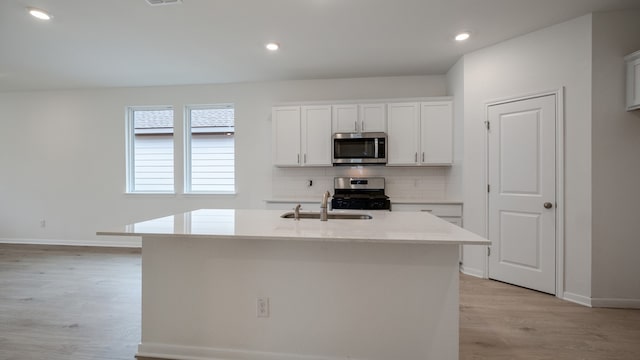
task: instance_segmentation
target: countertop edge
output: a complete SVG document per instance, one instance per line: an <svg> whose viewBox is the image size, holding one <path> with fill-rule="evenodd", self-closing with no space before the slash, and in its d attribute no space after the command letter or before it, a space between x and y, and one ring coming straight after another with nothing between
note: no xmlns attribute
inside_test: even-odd
<svg viewBox="0 0 640 360"><path fill-rule="evenodd" d="M194 234L177 234L155 233L130 233L115 231L99 231L95 235L106 236L123 236L148 237L182 238L197 239L208 239L235 240L239 239L269 241L289 241L332 242L355 243L390 244L441 245L491 245L490 240L433 240L389 239L338 238L314 237L297 237L275 236L230 235Z"/></svg>

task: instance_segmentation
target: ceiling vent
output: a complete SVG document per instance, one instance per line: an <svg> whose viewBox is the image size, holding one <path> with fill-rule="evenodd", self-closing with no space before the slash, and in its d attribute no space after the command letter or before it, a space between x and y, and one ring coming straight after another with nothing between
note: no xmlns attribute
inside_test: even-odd
<svg viewBox="0 0 640 360"><path fill-rule="evenodd" d="M152 6L171 5L178 4L182 3L182 0L146 0L147 3Z"/></svg>

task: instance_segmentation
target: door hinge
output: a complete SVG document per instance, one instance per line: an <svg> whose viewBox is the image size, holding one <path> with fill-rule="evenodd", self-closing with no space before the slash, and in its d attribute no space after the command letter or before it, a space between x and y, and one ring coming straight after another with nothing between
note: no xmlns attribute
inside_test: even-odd
<svg viewBox="0 0 640 360"><path fill-rule="evenodd" d="M490 122L489 121L485 121L486 126L487 130L490 130Z"/></svg>
<svg viewBox="0 0 640 360"><path fill-rule="evenodd" d="M487 247L487 256L491 256L491 247Z"/></svg>

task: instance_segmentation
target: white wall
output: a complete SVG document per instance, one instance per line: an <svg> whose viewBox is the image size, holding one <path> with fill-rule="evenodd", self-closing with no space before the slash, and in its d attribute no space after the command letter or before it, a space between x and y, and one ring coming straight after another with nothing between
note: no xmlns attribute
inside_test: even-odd
<svg viewBox="0 0 640 360"><path fill-rule="evenodd" d="M575 301L587 301L591 294L591 230L589 224L591 217L591 93L591 14L556 25L465 55L464 60L464 157L463 165L464 217L465 228L486 236L486 135L484 127L486 102L564 88L565 92L565 230L565 296ZM479 247L465 246L464 255L466 271L484 273L487 254Z"/></svg>
<svg viewBox="0 0 640 360"><path fill-rule="evenodd" d="M444 167L427 167L423 168L375 166L353 167L338 166L334 167L304 168L273 168L272 198L283 199L314 201L319 205L323 193L328 190L333 193L334 184L333 183L334 177L366 177L379 176L385 178L385 192L393 201L420 200L425 201L454 200L461 201L461 197L448 197L448 189L455 187L451 183L451 169ZM312 180L313 186L308 186L309 180Z"/></svg>
<svg viewBox="0 0 640 360"><path fill-rule="evenodd" d="M448 95L453 97L454 107L454 152L453 156L454 162L450 170L447 185L447 197L463 199L462 186L463 176L464 140L464 58L461 58L447 73L447 89Z"/></svg>
<svg viewBox="0 0 640 360"><path fill-rule="evenodd" d="M593 124L592 142L593 146L593 209L592 296L594 305L615 306L615 305L640 307L640 262L638 258L640 251L640 224L638 213L640 201L640 165L640 111L625 112L625 69L622 57L640 49L640 11L593 13L593 102L592 106Z"/></svg>
<svg viewBox="0 0 640 360"><path fill-rule="evenodd" d="M446 76L429 76L299 81L190 86L129 88L65 91L0 93L0 198L0 241L43 242L109 244L112 238L94 236L95 232L112 226L199 208L264 208L263 200L272 197L272 179L278 179L280 172L271 166L271 105L282 102L441 96L446 95ZM125 195L125 107L132 105L171 105L175 106L176 148L182 147L182 107L187 104L204 104L209 103L234 103L236 111L236 169L238 194L234 196L152 195ZM413 179L429 174L439 179L446 177L445 170L426 169L422 172L411 170L403 175ZM175 170L181 172L182 157L176 152ZM313 170L297 170L303 179L314 174ZM182 188L182 176L177 176L178 188ZM120 239L123 243L136 244L130 239ZM40 227L40 220L46 220L46 227Z"/></svg>

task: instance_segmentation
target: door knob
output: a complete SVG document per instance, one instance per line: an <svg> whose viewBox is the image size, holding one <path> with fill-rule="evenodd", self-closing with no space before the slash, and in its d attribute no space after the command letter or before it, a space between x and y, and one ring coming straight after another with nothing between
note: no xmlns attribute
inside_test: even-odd
<svg viewBox="0 0 640 360"><path fill-rule="evenodd" d="M545 207L543 208L549 209L553 207L553 204L550 202L545 202L543 206Z"/></svg>

